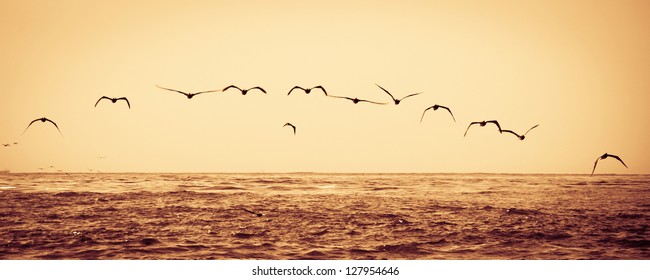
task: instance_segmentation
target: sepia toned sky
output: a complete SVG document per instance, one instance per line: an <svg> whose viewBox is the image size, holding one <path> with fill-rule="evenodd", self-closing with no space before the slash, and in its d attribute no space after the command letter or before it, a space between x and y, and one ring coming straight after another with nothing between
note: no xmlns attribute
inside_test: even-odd
<svg viewBox="0 0 650 280"><path fill-rule="evenodd" d="M611 159L600 162L596 173L650 173L650 163L650 2L644 1L174 1L27 1L1 1L0 6L0 94L0 143L20 143L0 149L0 169L33 172L43 170L122 172L457 172L590 173L596 158L606 152L621 156L630 169ZM399 97L418 92L425 93L404 100L400 105L376 105L326 97L318 92L286 94L294 86L324 86L331 95L356 97L382 102L392 101L375 83ZM191 92L220 89L232 84L242 87L262 86L268 93L251 92L245 96L233 91L201 94L189 100L182 95L159 89L156 85ZM503 128L522 133L538 123L523 142L508 134L501 134L493 127L472 127L466 137L462 136L470 122L497 119ZM457 119L455 123L446 111L429 111L420 125L422 110L435 104L449 106ZM93 108L99 96L128 97L132 107L103 100ZM47 117L58 123L63 137L49 124L37 122L21 135L32 119ZM288 121L297 126L297 135L282 125Z"/></svg>

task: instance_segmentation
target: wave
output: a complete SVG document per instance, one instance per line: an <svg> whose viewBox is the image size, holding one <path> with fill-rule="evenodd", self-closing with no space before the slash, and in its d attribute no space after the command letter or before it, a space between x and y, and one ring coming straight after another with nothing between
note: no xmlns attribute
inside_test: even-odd
<svg viewBox="0 0 650 280"><path fill-rule="evenodd" d="M378 251L392 253L400 255L425 255L429 254L429 251L421 248L422 245L426 245L426 243L414 242L407 243L403 243L393 244L381 245L374 248Z"/></svg>
<svg viewBox="0 0 650 280"><path fill-rule="evenodd" d="M182 189L186 189L186 191L199 191L197 192L204 191L237 191L246 190L246 188L230 185L211 185L213 186L207 185L188 185L180 184L176 186Z"/></svg>
<svg viewBox="0 0 650 280"><path fill-rule="evenodd" d="M525 215L527 216L532 215L539 215L543 213L537 210L522 209L512 208L508 208L503 211L507 214L514 215Z"/></svg>

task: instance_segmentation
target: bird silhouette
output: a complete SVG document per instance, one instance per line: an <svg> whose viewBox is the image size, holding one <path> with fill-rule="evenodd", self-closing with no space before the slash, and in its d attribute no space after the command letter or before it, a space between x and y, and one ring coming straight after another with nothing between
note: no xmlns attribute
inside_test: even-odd
<svg viewBox="0 0 650 280"><path fill-rule="evenodd" d="M616 159L622 163L626 168L628 168L627 166L619 156L614 155L606 153L599 157L598 157L594 164L594 166L592 170L591 176L593 176L595 170L598 162L600 161L598 160L603 160L609 157L615 158Z"/></svg>
<svg viewBox="0 0 650 280"><path fill-rule="evenodd" d="M57 169L57 172L65 174L69 176L71 176L71 174L60 169Z"/></svg>
<svg viewBox="0 0 650 280"><path fill-rule="evenodd" d="M115 103L119 100L123 100L126 101L127 104L130 109L130 104L129 100L125 97L115 98L108 97L106 96L102 96L102 97L98 99L95 105L95 108L99 102L103 99L105 99L109 100L113 103Z"/></svg>
<svg viewBox="0 0 650 280"><path fill-rule="evenodd" d="M47 118L43 117L44 118L39 118L32 121L29 124L26 128L21 135L25 133L28 128L35 122L39 121L43 122L47 122L45 121L52 123L57 129L61 135L63 135L62 134L57 124L53 121Z"/></svg>
<svg viewBox="0 0 650 280"><path fill-rule="evenodd" d="M12 145L10 144L1 144L5 147L8 147Z"/></svg>
<svg viewBox="0 0 650 280"><path fill-rule="evenodd" d="M423 111L423 113L421 117L420 123L421 123L425 114L429 109L433 109L434 111L440 108L446 109L451 115L454 121L455 122L456 122L455 118L453 114L449 108L448 107L436 104L432 106L427 108Z"/></svg>
<svg viewBox="0 0 650 280"><path fill-rule="evenodd" d="M381 103L373 101L356 98L347 97L339 96L335 96L329 95L329 97L338 98L347 99L353 102L353 104L356 104L360 102L366 102L380 105L384 105L387 103Z"/></svg>
<svg viewBox="0 0 650 280"><path fill-rule="evenodd" d="M479 124L482 127L486 125L488 123L494 123L498 128L500 133L502 133L501 127L500 126L498 122L499 121L494 120L490 120L490 121L472 122L467 128L465 132L464 137L465 137L470 127L475 124Z"/></svg>
<svg viewBox="0 0 650 280"><path fill-rule="evenodd" d="M290 94L293 90L298 89L302 90L307 94L308 94L314 89L318 89L322 90L326 97L328 95L326 91L322 86L318 85L311 88L304 88L299 86L295 86L289 91L287 95L291 95Z"/></svg>
<svg viewBox="0 0 650 280"><path fill-rule="evenodd" d="M216 92L220 91L218 90L200 91L200 92L189 93L173 89L163 87L156 85L157 87L162 89L179 93L184 95L189 99L191 99L196 95L204 93Z"/></svg>
<svg viewBox="0 0 650 280"><path fill-rule="evenodd" d="M539 126L539 124L532 127L524 133L525 134L520 135L511 130L502 130L502 132L505 132L510 133L516 136L520 140L524 140L526 136L526 134L532 130L533 129Z"/></svg>
<svg viewBox="0 0 650 280"><path fill-rule="evenodd" d="M296 128L293 124L289 123L285 123L283 126L283 127L290 126L293 130L294 136L296 133Z"/></svg>
<svg viewBox="0 0 650 280"><path fill-rule="evenodd" d="M400 99L396 99L392 94L382 87L377 84L376 85L389 95L394 102L395 105L399 105L401 101L409 97L417 95L422 93L422 92L411 94L404 97Z"/></svg>
<svg viewBox="0 0 650 280"><path fill-rule="evenodd" d="M265 94L267 93L264 89L258 86L247 89L242 89L234 85L230 85L222 90L223 91L225 91L231 88L234 88L240 91L242 95L246 95L250 90L257 89L261 91Z"/></svg>

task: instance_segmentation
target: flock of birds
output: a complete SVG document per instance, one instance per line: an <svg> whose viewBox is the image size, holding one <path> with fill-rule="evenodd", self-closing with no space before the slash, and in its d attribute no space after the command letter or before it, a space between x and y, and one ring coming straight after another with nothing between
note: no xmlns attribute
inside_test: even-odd
<svg viewBox="0 0 650 280"><path fill-rule="evenodd" d="M231 89L239 91L242 95L246 95L250 91L258 91L264 94L268 94L266 90L258 86L244 89L234 85L230 85L220 90L213 90L194 92L186 92L174 89L163 87L156 85L158 88L169 91L179 93L190 99L197 95L206 93L219 92L224 92ZM362 99L355 97L329 95L323 86L319 85L307 88L298 86L294 86L286 95L290 95L294 90L301 90L306 94L310 94L312 90L319 90L323 92L325 96L342 99L350 100L354 105L362 102L380 105L384 105L389 104L380 102ZM522 134L517 133L511 130L502 129L501 126L497 120L479 121L471 122L465 131L464 136L465 138L469 130L474 124L484 128L488 124L494 124L502 135L503 132L512 134L520 140L524 140L530 131L539 126L539 124L532 127ZM454 122L457 122L450 108L442 105L435 104L435 105L425 108L420 119L420 124L428 110L435 111L439 109L444 109L450 114ZM410 94L398 99L393 96L389 91L377 84L376 85L389 96L395 105L399 105L404 99L422 94L422 92ZM95 108L103 100L107 100L116 103L119 101L124 101L130 110L131 106L127 97L113 98L115 97L102 96L95 102ZM597 158L594 164L591 175L593 176L597 165L599 161L610 157L620 161L627 169L627 166L619 156L606 153ZM27 126L21 135L24 134L31 125L39 121L44 123L48 122L55 126L58 131L62 135L61 131L57 123L50 119L43 117L32 120ZM295 135L296 133L296 126L288 122L282 127L290 127ZM12 144L6 143L2 146L9 148ZM18 142L13 142L13 146L18 144Z"/></svg>

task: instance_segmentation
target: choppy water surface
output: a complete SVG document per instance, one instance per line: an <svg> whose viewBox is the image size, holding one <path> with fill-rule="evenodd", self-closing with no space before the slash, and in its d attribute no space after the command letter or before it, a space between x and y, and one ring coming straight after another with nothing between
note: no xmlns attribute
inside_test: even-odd
<svg viewBox="0 0 650 280"><path fill-rule="evenodd" d="M601 175L593 177L578 175L442 174L92 174L0 174L0 259L650 259L649 246L650 175Z"/></svg>

